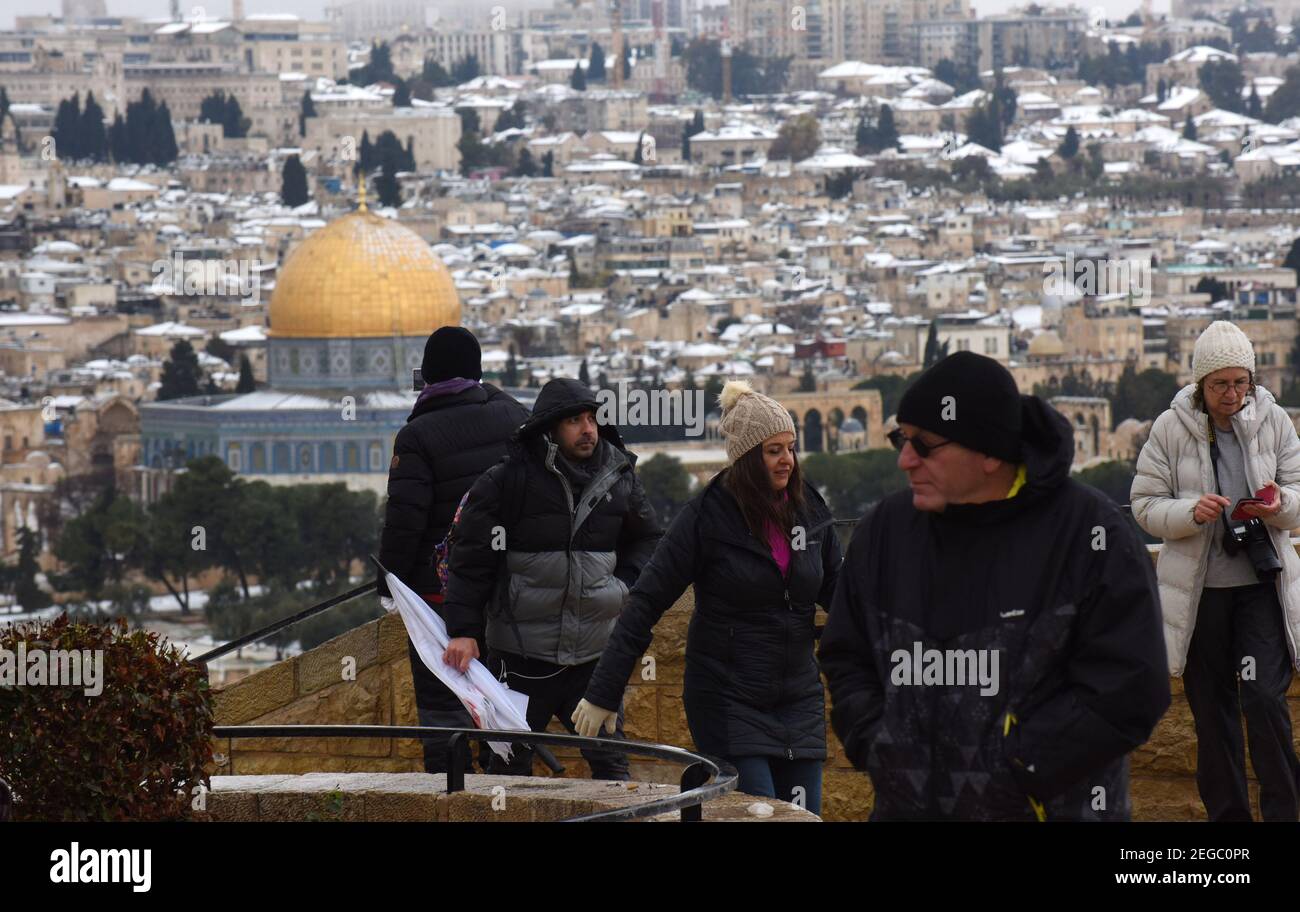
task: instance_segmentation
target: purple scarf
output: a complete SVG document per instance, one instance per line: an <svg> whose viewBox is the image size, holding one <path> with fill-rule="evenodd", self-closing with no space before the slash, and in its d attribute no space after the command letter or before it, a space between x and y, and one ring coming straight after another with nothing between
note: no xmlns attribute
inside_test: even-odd
<svg viewBox="0 0 1300 912"><path fill-rule="evenodd" d="M449 379L426 385L421 391L416 402L416 406L428 399L438 396L456 394L478 386L480 381L458 377Z"/></svg>

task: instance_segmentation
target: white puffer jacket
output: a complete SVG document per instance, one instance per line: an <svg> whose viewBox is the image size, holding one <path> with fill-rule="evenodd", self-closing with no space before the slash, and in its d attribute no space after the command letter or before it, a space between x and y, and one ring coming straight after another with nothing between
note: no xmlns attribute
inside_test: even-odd
<svg viewBox="0 0 1300 912"><path fill-rule="evenodd" d="M1222 521L1197 525L1192 515L1195 505L1202 495L1215 491L1205 412L1192 406L1193 384L1180 389L1168 409L1157 418L1137 462L1131 493L1132 515L1143 529L1164 541L1156 564L1170 674L1181 677L1195 626L1212 537L1223 533ZM1289 417L1270 392L1257 385L1256 392L1231 419L1234 432L1246 448L1245 472L1251 492L1259 489L1270 479L1281 488L1281 511L1265 520L1283 564L1277 583L1289 651L1296 665L1300 635L1300 563L1288 531L1300 525L1300 439Z"/></svg>

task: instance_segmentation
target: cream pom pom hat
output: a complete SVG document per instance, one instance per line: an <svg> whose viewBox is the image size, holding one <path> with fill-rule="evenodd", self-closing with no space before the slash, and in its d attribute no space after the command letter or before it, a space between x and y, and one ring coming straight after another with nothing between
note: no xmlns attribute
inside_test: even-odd
<svg viewBox="0 0 1300 912"><path fill-rule="evenodd" d="M728 381L719 396L722 413L719 429L725 439L727 461L729 465L771 436L784 432L795 433L794 422L787 410L775 400L755 391L744 381Z"/></svg>

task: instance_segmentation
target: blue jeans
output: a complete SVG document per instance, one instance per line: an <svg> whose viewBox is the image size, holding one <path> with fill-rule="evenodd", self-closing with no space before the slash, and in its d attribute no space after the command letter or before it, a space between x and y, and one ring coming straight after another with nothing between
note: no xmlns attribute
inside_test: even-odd
<svg viewBox="0 0 1300 912"><path fill-rule="evenodd" d="M763 756L744 756L726 758L736 768L739 775L738 791L755 796L775 798L797 804L814 814L820 815L822 775L823 762L819 760L792 760Z"/></svg>

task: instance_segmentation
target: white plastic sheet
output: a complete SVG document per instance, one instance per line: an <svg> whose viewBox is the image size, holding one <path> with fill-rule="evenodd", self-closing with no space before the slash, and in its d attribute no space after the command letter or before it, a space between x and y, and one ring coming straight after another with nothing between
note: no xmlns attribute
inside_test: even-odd
<svg viewBox="0 0 1300 912"><path fill-rule="evenodd" d="M457 696L470 714L478 728L530 732L526 715L529 696L511 690L503 683L497 680L479 660L473 660L464 674L442 661L449 639L444 621L423 599L388 571L384 577L393 599L380 599L387 611L397 610L401 616L411 641L427 668ZM489 742L491 749L506 761L512 756L510 742Z"/></svg>

